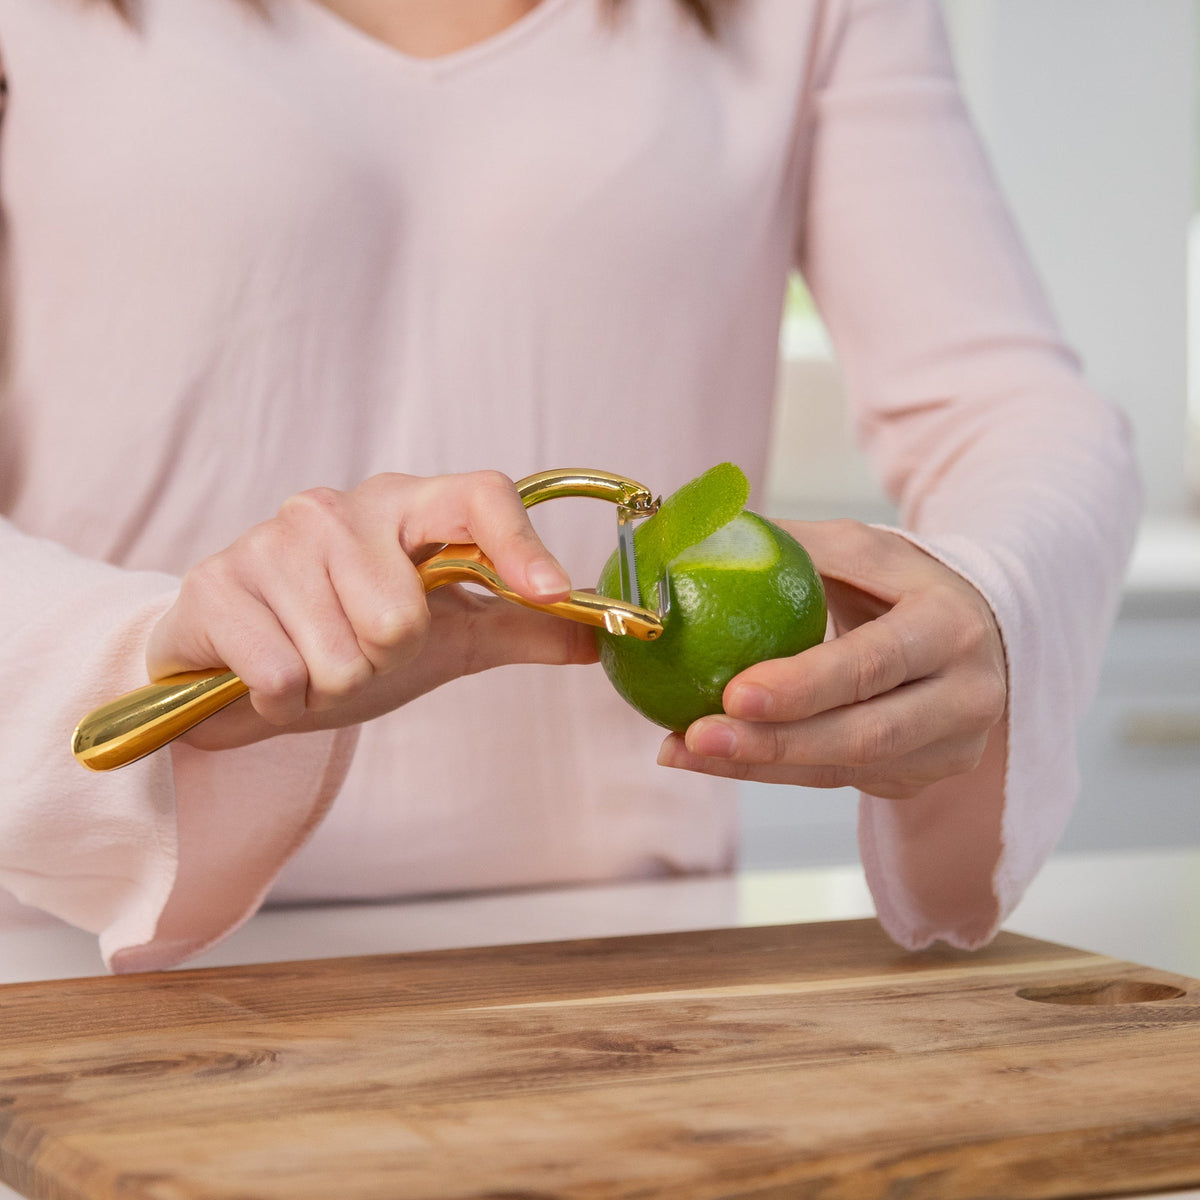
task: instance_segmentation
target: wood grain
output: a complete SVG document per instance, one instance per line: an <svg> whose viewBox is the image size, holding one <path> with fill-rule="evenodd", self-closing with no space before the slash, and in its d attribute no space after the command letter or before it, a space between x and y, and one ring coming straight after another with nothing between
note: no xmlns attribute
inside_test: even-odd
<svg viewBox="0 0 1200 1200"><path fill-rule="evenodd" d="M0 1178L29 1196L46 1200L467 1200L805 1198L825 1200L1075 1197L1200 1185L1200 982L1005 933L976 955L941 949L910 955L891 945L874 922L858 921L332 960L0 987Z"/></svg>

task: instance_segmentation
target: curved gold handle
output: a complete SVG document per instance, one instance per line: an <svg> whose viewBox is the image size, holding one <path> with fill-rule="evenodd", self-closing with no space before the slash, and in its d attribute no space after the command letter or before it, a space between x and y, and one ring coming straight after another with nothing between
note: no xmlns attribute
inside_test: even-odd
<svg viewBox="0 0 1200 1200"><path fill-rule="evenodd" d="M663 622L659 614L623 600L580 591L571 591L567 599L545 604L527 600L509 588L497 573L489 558L476 545L469 544L447 544L417 566L427 593L447 584L467 582L481 584L497 595L517 605L605 629L612 634L632 636L645 641L655 640L663 631Z"/></svg>
<svg viewBox="0 0 1200 1200"><path fill-rule="evenodd" d="M96 771L105 771L126 765L162 747L248 692L248 686L233 672L223 669L181 673L130 692L88 714L75 729L72 740L72 753L82 765Z"/></svg>
<svg viewBox="0 0 1200 1200"><path fill-rule="evenodd" d="M127 765L155 751L249 692L246 683L225 667L178 674L142 687L101 706L83 718L72 735L72 753L83 766L101 772ZM532 603L509 589L485 554L474 544L446 544L417 566L427 592L457 582L477 582L512 603L644 640L655 640L663 630L661 615L622 600L574 591L565 600L547 604ZM582 496L608 500L636 516L650 515L658 507L649 490L635 481L613 473L584 469L545 471L518 481L516 487L526 507L561 496Z"/></svg>
<svg viewBox="0 0 1200 1200"><path fill-rule="evenodd" d="M570 468L539 472L517 481L516 488L527 509L546 500L569 496L602 499L628 509L637 516L650 516L657 510L659 501L654 498L652 492L642 484L622 475L591 469Z"/></svg>

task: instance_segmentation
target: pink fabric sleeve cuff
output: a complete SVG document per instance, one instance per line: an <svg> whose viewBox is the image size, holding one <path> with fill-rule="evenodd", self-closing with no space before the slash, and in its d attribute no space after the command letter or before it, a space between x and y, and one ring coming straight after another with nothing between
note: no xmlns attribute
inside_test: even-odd
<svg viewBox="0 0 1200 1200"><path fill-rule="evenodd" d="M183 962L224 938L257 911L282 866L303 845L336 796L351 760L358 730L353 728L321 733L281 736L240 749L216 752L202 751L176 743L170 749L175 800L174 845L166 850L172 866L169 891L147 896L101 934L101 949L109 969L120 972L162 969Z"/></svg>
<svg viewBox="0 0 1200 1200"><path fill-rule="evenodd" d="M1018 563L987 552L966 536L946 535L925 539L901 529L891 529L962 576L982 593L996 616L1004 642L1008 675L1008 713L993 732L977 769L938 783L907 802L862 795L858 828L862 858L881 923L898 943L916 950L939 940L971 950L987 943L1017 904L1064 830L1078 792L1079 778L1074 750L1077 725L1094 692L1107 621L1097 622L1083 671L1038 644L1053 639L1054 620ZM1065 610L1071 600L1059 595Z"/></svg>

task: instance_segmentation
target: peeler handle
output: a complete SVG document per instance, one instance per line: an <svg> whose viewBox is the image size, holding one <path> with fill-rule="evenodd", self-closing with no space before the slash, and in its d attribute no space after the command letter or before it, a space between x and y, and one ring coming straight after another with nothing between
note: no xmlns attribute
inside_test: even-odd
<svg viewBox="0 0 1200 1200"><path fill-rule="evenodd" d="M636 515L647 516L656 511L658 503L650 490L640 483L622 475L593 469L553 469L534 474L517 481L516 488L527 509L546 500L569 496L603 499L630 510Z"/></svg>
<svg viewBox="0 0 1200 1200"><path fill-rule="evenodd" d="M83 766L96 771L111 770L133 762L157 750L249 692L247 685L236 673L223 667L177 674L132 691L92 711L80 721L72 736L72 753ZM645 640L655 639L662 631L662 620L655 613L620 600L574 590L566 600L544 605L528 601L507 587L486 555L474 544L451 544L442 547L416 566L427 591L456 582L473 582L516 604ZM648 489L627 477L591 469L566 469L541 472L518 481L516 487L526 507L557 497L580 496L609 500L635 515L649 515L657 506Z"/></svg>
<svg viewBox="0 0 1200 1200"><path fill-rule="evenodd" d="M662 620L656 613L624 601L588 592L572 591L565 600L545 604L529 601L509 588L496 572L489 558L475 544L448 544L417 565L427 593L447 584L458 583L476 583L517 605L605 629L612 634L633 636L641 640L654 640L662 631Z"/></svg>
<svg viewBox="0 0 1200 1200"><path fill-rule="evenodd" d="M82 765L96 771L106 771L127 765L157 750L247 693L249 689L239 676L223 667L173 675L130 692L94 710L80 721L72 736L72 753Z"/></svg>

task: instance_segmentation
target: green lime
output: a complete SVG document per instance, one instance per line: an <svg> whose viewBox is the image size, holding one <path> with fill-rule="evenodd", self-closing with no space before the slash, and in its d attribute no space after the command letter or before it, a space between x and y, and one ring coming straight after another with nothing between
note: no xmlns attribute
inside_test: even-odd
<svg viewBox="0 0 1200 1200"><path fill-rule="evenodd" d="M783 529L744 508L749 491L744 474L732 464L720 464L675 492L635 532L635 549L642 604L654 607L656 581L666 572L671 600L662 635L650 643L597 631L601 663L618 693L645 717L669 729L682 731L701 716L722 712L722 694L729 679L760 660L792 656L822 641L826 626L826 603L821 579L805 549ZM617 554L604 567L596 588L601 595L620 596Z"/></svg>

